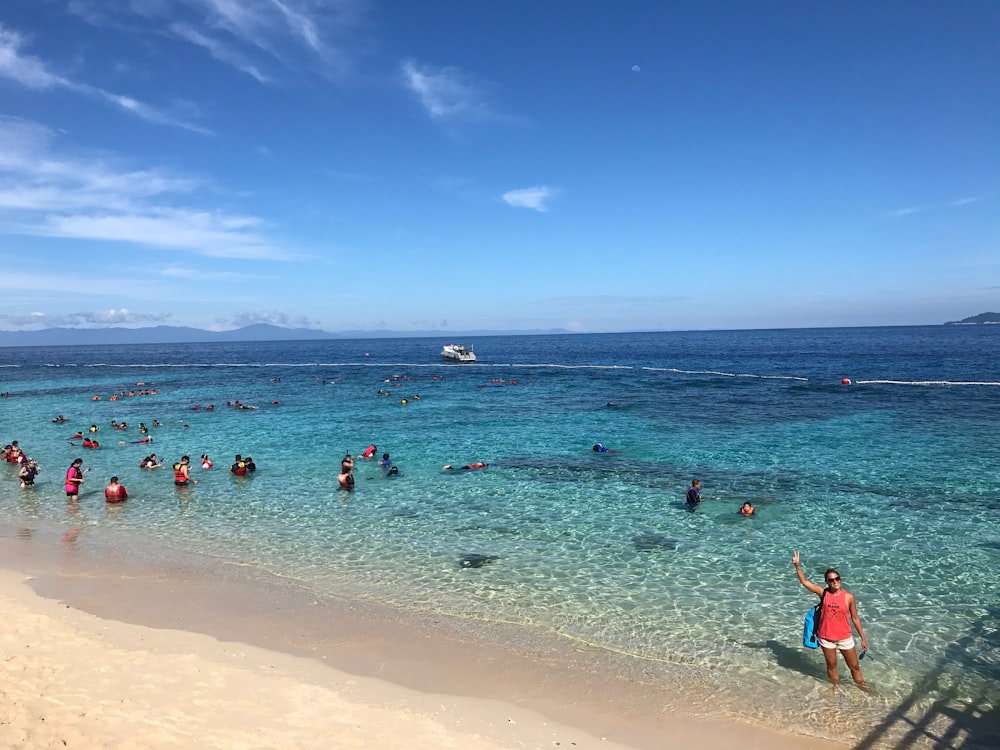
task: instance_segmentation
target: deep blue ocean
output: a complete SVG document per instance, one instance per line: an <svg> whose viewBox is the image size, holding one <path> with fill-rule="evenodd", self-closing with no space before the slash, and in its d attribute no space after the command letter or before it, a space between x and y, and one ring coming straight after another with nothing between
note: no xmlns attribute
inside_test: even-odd
<svg viewBox="0 0 1000 750"><path fill-rule="evenodd" d="M44 468L33 491L18 488L13 467L0 467L0 510L8 528L57 523L89 534L142 539L142 552L155 562L159 550L200 552L266 569L323 594L374 599L402 608L510 623L707 675L724 695L765 692L776 713L801 719L803 699L827 691L820 655L801 648L801 616L816 600L797 583L789 557L797 548L813 581L834 566L858 600L874 658L861 663L878 696L843 691L859 733L899 702L964 701L988 712L1000 708L1000 607L1000 325L492 337L456 342L474 346L480 361L472 366L441 362L442 338L222 344L0 348L0 441L17 440ZM375 462L358 461L354 491L339 491L335 477L344 452L360 453L371 442L390 455L401 474L387 479ZM77 455L91 468L78 508L68 509L61 480ZM168 465L189 453L198 486L178 492ZM106 508L101 491L115 473L132 496L123 507ZM252 455L259 469L252 478L233 478L226 470L235 453ZM70 446L67 437L98 424L98 450ZM705 503L688 513L683 498L693 476L701 478ZM138 461L153 450L166 461L162 470L139 471ZM490 463L486 471L442 471L478 460ZM461 566L469 553L491 558L479 568ZM151 427L152 445L138 444L140 421ZM746 499L758 508L750 519L736 513ZM217 463L209 472L197 466L203 452ZM145 388L157 395L108 397ZM621 453L593 453L598 442ZM129 423L126 431L112 430L110 420ZM226 407L235 399L258 409Z"/></svg>

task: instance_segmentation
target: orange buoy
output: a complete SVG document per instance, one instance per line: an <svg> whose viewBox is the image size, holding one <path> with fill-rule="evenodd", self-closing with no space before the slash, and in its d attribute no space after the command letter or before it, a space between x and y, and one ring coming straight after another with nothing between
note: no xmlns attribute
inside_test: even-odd
<svg viewBox="0 0 1000 750"><path fill-rule="evenodd" d="M843 385L851 385L851 380L848 378L844 377L841 381Z"/></svg>

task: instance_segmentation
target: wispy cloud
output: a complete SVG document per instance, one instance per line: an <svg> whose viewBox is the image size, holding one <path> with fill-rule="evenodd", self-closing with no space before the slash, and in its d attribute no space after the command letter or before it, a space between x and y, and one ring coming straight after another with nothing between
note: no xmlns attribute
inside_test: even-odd
<svg viewBox="0 0 1000 750"><path fill-rule="evenodd" d="M179 23L174 23L169 26L170 32L182 39L206 50L215 59L251 76L261 83L267 83L269 79L253 64L242 54L223 41L213 37L187 24Z"/></svg>
<svg viewBox="0 0 1000 750"><path fill-rule="evenodd" d="M485 99L482 84L477 83L467 74L454 67L436 67L407 60L402 63L402 73L406 86L416 94L421 104L432 118L443 120L479 120L491 116L491 111Z"/></svg>
<svg viewBox="0 0 1000 750"><path fill-rule="evenodd" d="M556 194L556 190L547 186L536 186L508 191L502 195L502 200L512 207L527 208L542 212L546 212L548 208L547 202Z"/></svg>
<svg viewBox="0 0 1000 750"><path fill-rule="evenodd" d="M109 91L83 82L78 82L52 72L40 58L22 52L26 39L17 32L0 25L0 78L5 78L32 90L64 89L92 98L109 102L124 111L152 123L185 129L199 134L212 135L212 130L173 116L149 104L128 96Z"/></svg>
<svg viewBox="0 0 1000 750"><path fill-rule="evenodd" d="M197 281L231 281L237 279L246 278L248 274L229 271L208 271L184 265L172 265L164 268L159 271L160 275L165 277Z"/></svg>
<svg viewBox="0 0 1000 750"><path fill-rule="evenodd" d="M601 307L639 305L644 306L672 302L683 301L691 299L690 295L639 295L633 296L600 294L602 295L572 295L551 297L535 300L533 302L547 307L553 305L578 306L597 306Z"/></svg>
<svg viewBox="0 0 1000 750"><path fill-rule="evenodd" d="M273 82L278 77L270 71L280 68L293 71L311 70L325 76L340 75L346 71L350 57L349 49L354 37L350 34L360 23L371 0L133 0L112 6L105 0L73 0L69 10L96 27L128 26L132 33L151 36L164 34L199 47L217 60L263 83Z"/></svg>
<svg viewBox="0 0 1000 750"><path fill-rule="evenodd" d="M0 117L0 225L10 233L38 236L119 241L152 248L173 249L211 257L289 259L293 255L266 237L266 223L259 217L230 213L196 205L204 180L171 173L157 168L129 169L105 160L61 155L53 148L54 134L39 124Z"/></svg>
<svg viewBox="0 0 1000 750"><path fill-rule="evenodd" d="M918 207L906 207L885 212L883 216L887 218L900 218L920 212L925 209Z"/></svg>
<svg viewBox="0 0 1000 750"><path fill-rule="evenodd" d="M141 214L49 216L35 228L37 234L54 237L118 241L160 248L185 250L212 257L251 259L275 258L276 248L262 236L252 230L260 224L259 220L249 217L239 217L218 213L183 209L155 208ZM281 254L277 259L287 259L287 254Z"/></svg>
<svg viewBox="0 0 1000 750"><path fill-rule="evenodd" d="M971 204L979 201L981 198L974 196L969 196L956 199L951 202L951 206L957 207Z"/></svg>

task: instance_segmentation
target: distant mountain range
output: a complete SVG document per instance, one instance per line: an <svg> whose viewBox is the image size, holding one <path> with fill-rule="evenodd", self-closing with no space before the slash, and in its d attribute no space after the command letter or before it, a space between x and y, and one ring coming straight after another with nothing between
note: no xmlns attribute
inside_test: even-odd
<svg viewBox="0 0 1000 750"><path fill-rule="evenodd" d="M980 314L957 321L950 321L945 325L959 325L982 324L1000 324L1000 313L990 312L985 312Z"/></svg>
<svg viewBox="0 0 1000 750"><path fill-rule="evenodd" d="M110 327L106 328L51 328L34 331L0 331L0 346L38 346L181 343L271 341L426 337L444 338L495 335L556 334L569 332L562 329L523 331L468 331L460 333L448 331L343 331L335 333L310 328L290 328L266 324L255 324L231 330L212 331L190 327L160 326L137 328Z"/></svg>

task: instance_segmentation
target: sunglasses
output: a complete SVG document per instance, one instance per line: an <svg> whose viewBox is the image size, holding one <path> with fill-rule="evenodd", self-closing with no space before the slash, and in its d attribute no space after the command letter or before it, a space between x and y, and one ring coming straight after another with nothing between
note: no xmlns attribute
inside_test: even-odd
<svg viewBox="0 0 1000 750"><path fill-rule="evenodd" d="M827 583L838 582L842 579L838 575L837 577L833 577L827 578L825 579Z"/></svg>

